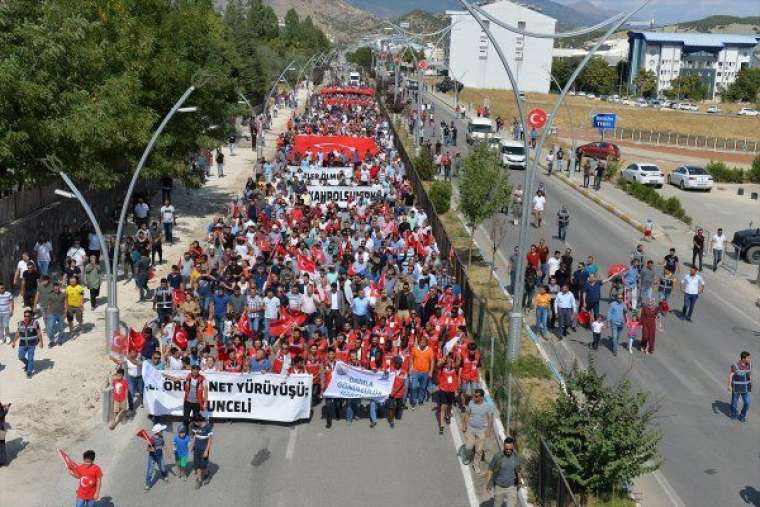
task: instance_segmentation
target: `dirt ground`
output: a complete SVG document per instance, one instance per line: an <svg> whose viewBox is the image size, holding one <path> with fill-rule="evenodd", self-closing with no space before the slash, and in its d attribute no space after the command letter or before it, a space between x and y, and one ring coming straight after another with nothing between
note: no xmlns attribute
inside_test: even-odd
<svg viewBox="0 0 760 507"><path fill-rule="evenodd" d="M596 113L605 112L618 113L618 127L660 131L711 137L724 137L760 141L760 117L740 117L733 114L739 107L735 104L720 104L721 109L732 114L712 115L682 112L671 110L657 110L594 100L578 96L567 97L565 104L561 107L555 122L562 135L569 135L574 126L579 137L583 135L596 135L594 130L590 128L591 116ZM464 89L459 96L460 103L471 104L475 107L483 104L486 97L490 100L494 118L500 114L508 124L517 113L512 92L508 90L486 90ZM527 93L527 108L540 107L548 112L556 100L557 95ZM704 112L709 106L702 104L699 108Z"/></svg>

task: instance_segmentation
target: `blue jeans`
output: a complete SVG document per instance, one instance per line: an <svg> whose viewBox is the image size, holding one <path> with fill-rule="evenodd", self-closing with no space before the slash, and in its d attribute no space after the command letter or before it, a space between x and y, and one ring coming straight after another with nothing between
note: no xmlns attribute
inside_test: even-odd
<svg viewBox="0 0 760 507"><path fill-rule="evenodd" d="M567 227L567 225L559 225L558 228L558 237L562 242L566 241Z"/></svg>
<svg viewBox="0 0 760 507"><path fill-rule="evenodd" d="M377 402L373 399L371 399L369 405L369 413L370 421L374 424L377 420Z"/></svg>
<svg viewBox="0 0 760 507"><path fill-rule="evenodd" d="M641 290L641 300L644 302L648 302L653 300L653 287L642 287Z"/></svg>
<svg viewBox="0 0 760 507"><path fill-rule="evenodd" d="M586 304L586 310L592 314L594 321L598 318L599 314L599 310L600 302L598 301L591 302L587 301Z"/></svg>
<svg viewBox="0 0 760 507"><path fill-rule="evenodd" d="M224 174L224 164L222 163L217 163L217 173L218 177L222 177Z"/></svg>
<svg viewBox="0 0 760 507"><path fill-rule="evenodd" d="M205 318L209 317L208 316L208 311L211 299L209 296L202 296L198 299L200 299L200 306L201 316Z"/></svg>
<svg viewBox="0 0 760 507"><path fill-rule="evenodd" d="M723 250L715 249L713 249L713 271L716 271L718 266L721 262L723 255ZM40 270L41 272L41 268L40 266Z"/></svg>
<svg viewBox="0 0 760 507"><path fill-rule="evenodd" d="M751 392L739 393L733 390L732 391L731 397L730 414L731 418L737 418L737 407L739 398L743 399L742 400L742 408L741 412L738 417L739 420L745 420L750 406L751 400Z"/></svg>
<svg viewBox="0 0 760 507"><path fill-rule="evenodd" d="M168 242L173 245L173 223L171 222L164 222L163 225L164 232L164 236L167 242Z"/></svg>
<svg viewBox="0 0 760 507"><path fill-rule="evenodd" d="M684 303L682 311L683 316L690 321L692 316L696 302L699 296L698 294L684 294Z"/></svg>
<svg viewBox="0 0 760 507"><path fill-rule="evenodd" d="M85 500L80 498L76 498L76 507L95 507L96 505L96 501L94 500Z"/></svg>
<svg viewBox="0 0 760 507"><path fill-rule="evenodd" d="M12 336L10 332L10 313L0 313L0 342L4 341L5 338L11 338Z"/></svg>
<svg viewBox="0 0 760 507"><path fill-rule="evenodd" d="M349 424L353 421L354 412L358 410L359 404L359 399L346 399L346 419Z"/></svg>
<svg viewBox="0 0 760 507"><path fill-rule="evenodd" d="M217 339L220 340L222 339L223 329L224 327L225 315L215 315L214 317L214 321L216 329L217 335Z"/></svg>
<svg viewBox="0 0 760 507"><path fill-rule="evenodd" d="M64 335L64 322L61 315L50 313L45 318L45 326L48 336L50 344L56 343L60 344L63 343Z"/></svg>
<svg viewBox="0 0 760 507"><path fill-rule="evenodd" d="M548 332L547 325L549 314L549 309L540 307L536 307L536 325L537 329L542 336Z"/></svg>
<svg viewBox="0 0 760 507"><path fill-rule="evenodd" d="M617 354L619 344L618 343L620 334L622 331L624 326L623 323L616 323L610 322L611 336L611 344L612 352Z"/></svg>
<svg viewBox="0 0 760 507"><path fill-rule="evenodd" d="M148 282L147 275L141 275L143 274L135 276L135 283L139 291L139 297L140 301L144 301L148 294L148 288L147 284Z"/></svg>
<svg viewBox="0 0 760 507"><path fill-rule="evenodd" d="M50 261L45 261L38 260L37 265L40 276L44 276L48 275L49 271L49 269Z"/></svg>
<svg viewBox="0 0 760 507"><path fill-rule="evenodd" d="M261 319L259 315L254 316L256 317L250 317L249 315L249 326L252 332L254 333L258 332L259 328L259 323Z"/></svg>
<svg viewBox="0 0 760 507"><path fill-rule="evenodd" d="M418 372L412 371L410 375L411 381L411 387L412 395L410 401L412 405L423 404L427 397L427 391L429 378L426 372Z"/></svg>
<svg viewBox="0 0 760 507"><path fill-rule="evenodd" d="M659 292L659 296L661 301L668 301L671 293L671 289L661 289Z"/></svg>
<svg viewBox="0 0 760 507"><path fill-rule="evenodd" d="M136 377L132 377L127 374L126 378L128 382L128 395L129 409L134 411L134 397L138 394L142 395L143 389L143 380L141 376Z"/></svg>
<svg viewBox="0 0 760 507"><path fill-rule="evenodd" d="M34 368L34 356L36 345L20 345L18 349L18 359L25 364L25 370L27 375L30 376L33 374Z"/></svg>
<svg viewBox="0 0 760 507"><path fill-rule="evenodd" d="M152 483L153 475L153 471L154 463L156 468L158 468L161 478L167 478L167 473L165 470L163 460L163 453L154 455L148 454L147 460L146 471L146 486L150 486Z"/></svg>

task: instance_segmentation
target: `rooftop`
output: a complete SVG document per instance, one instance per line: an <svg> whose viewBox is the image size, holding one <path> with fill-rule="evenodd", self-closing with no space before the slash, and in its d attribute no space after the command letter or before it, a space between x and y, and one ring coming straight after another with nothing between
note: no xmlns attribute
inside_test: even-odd
<svg viewBox="0 0 760 507"><path fill-rule="evenodd" d="M649 42L670 43L679 43L687 46L714 47L718 48L726 46L734 46L739 45L754 46L760 43L757 37L752 35L738 34L708 33L674 32L637 32L633 31L628 33L630 38L642 38Z"/></svg>

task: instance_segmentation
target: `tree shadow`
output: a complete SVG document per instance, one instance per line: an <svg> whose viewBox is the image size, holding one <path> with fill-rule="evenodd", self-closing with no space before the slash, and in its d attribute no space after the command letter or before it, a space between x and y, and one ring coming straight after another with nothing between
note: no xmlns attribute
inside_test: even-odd
<svg viewBox="0 0 760 507"><path fill-rule="evenodd" d="M712 409L714 414L720 413L726 416L726 417L730 417L731 413L730 408L730 404L721 400L717 400L712 403Z"/></svg>
<svg viewBox="0 0 760 507"><path fill-rule="evenodd" d="M745 486L739 493L740 498L744 501L745 504L751 505L756 507L760 507L760 492L755 487L751 486Z"/></svg>
<svg viewBox="0 0 760 507"><path fill-rule="evenodd" d="M6 442L6 455L7 457L6 466L10 464L29 444L29 442L24 440L21 436L13 439Z"/></svg>

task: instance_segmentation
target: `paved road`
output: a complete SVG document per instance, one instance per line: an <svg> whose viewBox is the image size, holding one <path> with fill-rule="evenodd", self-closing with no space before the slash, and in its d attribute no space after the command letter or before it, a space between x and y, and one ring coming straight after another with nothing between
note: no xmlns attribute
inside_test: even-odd
<svg viewBox="0 0 760 507"><path fill-rule="evenodd" d="M660 473L646 478L639 484L645 491L644 505L760 505L760 492L756 490L758 461L757 438L760 433L760 420L753 416L745 425L727 418L729 395L726 389L727 370L742 349L757 355L757 310L750 301L733 301L731 283L710 272L704 274L707 286L706 294L698 301L693 323L682 322L672 313L667 319L664 332L658 333L656 354L644 357L637 352L630 356L624 349L616 359L607 349L600 349L595 355L597 367L612 380L627 376L649 393L660 406L658 425L664 435L660 449L665 460ZM533 243L540 238L551 239L551 249L566 246L553 238L556 213L561 202L568 206L572 217L566 245L574 249L576 262L591 254L603 268L613 263L626 262L640 235L633 229L559 182L541 175L539 179L547 187L548 203L545 213L548 224L540 230L531 228L530 238ZM545 343L563 367L570 367L575 359L586 364L589 353L590 334L580 329L562 342L553 337ZM517 228L511 226L501 250L507 257L517 242ZM435 109L436 124L442 119L450 123L453 112L441 102L437 101ZM656 260L661 259L670 245L654 244L647 246ZM522 183L523 171L513 171L509 176L513 184ZM461 146L464 142L465 122L457 120ZM671 305L677 309L681 304L680 294L675 294ZM689 253L681 246L678 253L684 261Z"/></svg>
<svg viewBox="0 0 760 507"><path fill-rule="evenodd" d="M429 405L415 411L407 411L393 430L383 420L372 430L366 418L356 421L349 427L345 421L336 421L331 430L325 430L317 409L312 421L292 426L246 422L215 423L210 483L195 491L192 481L183 482L171 475L168 483L159 482L148 492L144 492L145 460L144 446L136 438L111 467L112 472L102 489L110 496L115 507L129 507L150 504L165 507L185 507L195 505L229 505L333 507L343 505L362 505L370 507L406 506L435 507L460 507L468 505L467 494L450 432L438 435Z"/></svg>

